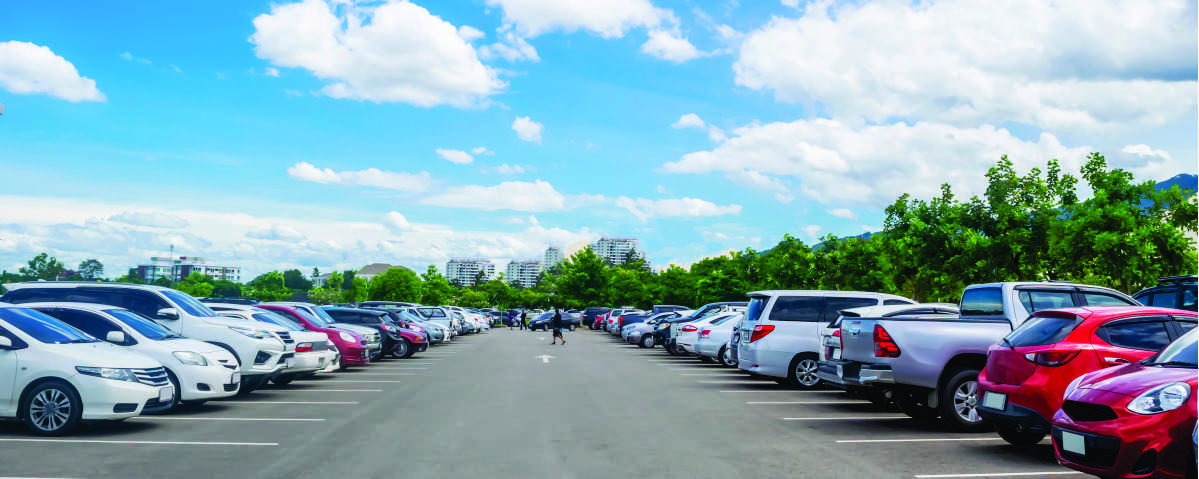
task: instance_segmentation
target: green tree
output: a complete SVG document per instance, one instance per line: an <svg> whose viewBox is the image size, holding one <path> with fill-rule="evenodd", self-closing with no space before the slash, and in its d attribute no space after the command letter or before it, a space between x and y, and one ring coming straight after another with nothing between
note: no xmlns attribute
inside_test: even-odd
<svg viewBox="0 0 1199 479"><path fill-rule="evenodd" d="M472 289L468 289L463 291L457 302L459 306L477 308L487 307L491 305L491 301L486 292Z"/></svg>
<svg viewBox="0 0 1199 479"><path fill-rule="evenodd" d="M455 294L455 289L445 277L440 274L435 265L429 265L426 270L422 275L423 282L421 292L421 298L419 302L429 305L443 305L448 303Z"/></svg>
<svg viewBox="0 0 1199 479"><path fill-rule="evenodd" d="M166 277L158 277L152 284L157 286L168 287L172 286L172 282L170 278Z"/></svg>
<svg viewBox="0 0 1199 479"><path fill-rule="evenodd" d="M351 285L349 288L342 290L342 298L343 302L358 303L356 302L366 301L368 297L368 282L366 279L359 277L351 277Z"/></svg>
<svg viewBox="0 0 1199 479"><path fill-rule="evenodd" d="M80 263L77 269L79 274L84 280L91 281L96 281L102 279L104 274L104 266L98 259L87 259Z"/></svg>
<svg viewBox="0 0 1199 479"><path fill-rule="evenodd" d="M419 301L421 294L421 281L415 273L405 268L391 268L383 274L373 277L367 286L367 296L369 300L414 302Z"/></svg>
<svg viewBox="0 0 1199 479"><path fill-rule="evenodd" d="M488 306L495 306L501 308L505 308L511 305L515 296L513 288L505 281L502 276L487 282L482 285L481 290L485 292L490 300Z"/></svg>
<svg viewBox="0 0 1199 479"><path fill-rule="evenodd" d="M628 269L623 267L615 267L609 273L609 279L606 302L614 306L631 306L643 309L649 309L653 303L653 296L650 288L649 273L643 270ZM577 301L567 300L565 306L586 307L586 305Z"/></svg>
<svg viewBox="0 0 1199 479"><path fill-rule="evenodd" d="M292 296L292 291L285 286L283 273L275 271L262 274L248 283L243 291L243 296L262 301L282 301L288 299Z"/></svg>
<svg viewBox="0 0 1199 479"><path fill-rule="evenodd" d="M320 305L325 305L335 303L341 301L341 293L342 292L327 288L317 288L310 291L308 298L309 302Z"/></svg>
<svg viewBox="0 0 1199 479"><path fill-rule="evenodd" d="M562 263L562 272L553 283L556 291L565 301L578 305L590 305L601 304L608 297L608 267L605 261L593 252L590 247L584 247Z"/></svg>
<svg viewBox="0 0 1199 479"><path fill-rule="evenodd" d="M290 269L283 272L284 285L289 289L296 291L306 291L312 289L313 283L303 275L301 271L297 269Z"/></svg>
<svg viewBox="0 0 1199 479"><path fill-rule="evenodd" d="M688 306L696 306L696 279L691 273L677 265L672 264L654 276L652 284L654 297L658 303Z"/></svg>
<svg viewBox="0 0 1199 479"><path fill-rule="evenodd" d="M207 297L212 295L214 288L214 281L212 277L193 272L188 277L174 285L173 288L196 297Z"/></svg>
<svg viewBox="0 0 1199 479"><path fill-rule="evenodd" d="M330 277L324 287L324 288L339 292L343 290L344 284L343 276L341 272L335 271L329 275Z"/></svg>
<svg viewBox="0 0 1199 479"><path fill-rule="evenodd" d="M242 286L236 283L228 280L216 280L213 284L214 287L211 295L215 297L230 298L239 298L242 294Z"/></svg>
<svg viewBox="0 0 1199 479"><path fill-rule="evenodd" d="M314 285L317 281L321 274L318 267L314 267L310 278L311 281Z"/></svg>
<svg viewBox="0 0 1199 479"><path fill-rule="evenodd" d="M341 290L351 290L355 288L354 283L356 271L354 270L345 270L342 274L342 283Z"/></svg>
<svg viewBox="0 0 1199 479"><path fill-rule="evenodd" d="M817 274L813 269L813 256L812 249L800 240L787 233L778 244L762 255L760 260L764 287L770 289L812 289L816 287L817 281L813 281Z"/></svg>
<svg viewBox="0 0 1199 479"><path fill-rule="evenodd" d="M51 281L55 280L62 275L65 270L64 264L47 253L43 252L27 262L27 266L20 268L19 271L25 281L34 281L38 280Z"/></svg>

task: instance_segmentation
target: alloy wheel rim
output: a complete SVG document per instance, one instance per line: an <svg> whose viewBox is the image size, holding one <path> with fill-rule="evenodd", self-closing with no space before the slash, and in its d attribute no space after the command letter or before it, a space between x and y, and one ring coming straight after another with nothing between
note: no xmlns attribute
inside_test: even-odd
<svg viewBox="0 0 1199 479"><path fill-rule="evenodd" d="M966 381L960 385L955 391L954 398L954 406L956 414L962 419L970 423L976 423L981 421L981 417L977 414L977 381Z"/></svg>
<svg viewBox="0 0 1199 479"><path fill-rule="evenodd" d="M39 392L30 403L30 417L37 428L44 431L52 431L57 430L64 426L69 419L71 412L70 400L64 392L58 389L46 389Z"/></svg>
<svg viewBox="0 0 1199 479"><path fill-rule="evenodd" d="M818 381L816 373L817 366L816 361L809 359L804 359L799 362L796 371L796 375L802 385L807 386L815 385Z"/></svg>
<svg viewBox="0 0 1199 479"><path fill-rule="evenodd" d="M731 366L735 363L731 350L726 349L723 355L723 359L726 365Z"/></svg>

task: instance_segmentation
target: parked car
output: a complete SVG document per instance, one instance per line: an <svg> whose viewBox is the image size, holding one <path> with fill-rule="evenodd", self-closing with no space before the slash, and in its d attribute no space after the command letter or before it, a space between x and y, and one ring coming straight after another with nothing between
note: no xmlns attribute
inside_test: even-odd
<svg viewBox="0 0 1199 479"><path fill-rule="evenodd" d="M737 358L728 346L734 331L738 326L740 320L744 315L743 311L728 314L725 318L714 320L709 324L700 328L698 338L694 348L700 359L706 362L718 362L726 366L737 367Z"/></svg>
<svg viewBox="0 0 1199 479"><path fill-rule="evenodd" d="M292 359L272 382L279 385L286 385L298 378L309 376L320 371L340 369L340 355L336 348L325 333L306 330L301 324L278 313L254 306L220 303L207 303L209 307L222 316L260 322L277 327L272 332L283 341L289 352L293 354Z"/></svg>
<svg viewBox="0 0 1199 479"><path fill-rule="evenodd" d="M426 351L428 344L423 333L410 329L402 328L392 322L387 312L368 309L355 309L335 307L325 307L324 310L337 320L338 324L352 324L377 329L383 338L383 352L397 358L405 359L411 357L414 353Z"/></svg>
<svg viewBox="0 0 1199 479"><path fill-rule="evenodd" d="M181 401L192 404L199 404L208 400L233 396L240 388L240 373L236 357L224 349L206 342L185 338L142 316L127 310L106 305L79 303L28 303L23 306L51 316L91 336L130 351L150 357L164 366L167 377L175 393L169 401L161 402L156 399L144 402L142 413L163 412L176 407Z"/></svg>
<svg viewBox="0 0 1199 479"><path fill-rule="evenodd" d="M655 345L654 332L660 322L684 316L690 311L672 311L651 316L642 322L632 324L629 328L627 334L622 333L629 344L636 344L643 348L651 348Z"/></svg>
<svg viewBox="0 0 1199 479"><path fill-rule="evenodd" d="M1049 431L1049 421L1061 406L1066 385L1083 374L1113 366L1144 360L1196 326L1196 312L1152 307L1125 307L1121 308L1077 308L1038 311L988 351L986 365L978 377L980 396L979 415L992 422L1001 437L1011 444L1023 446L1040 442Z"/></svg>
<svg viewBox="0 0 1199 479"><path fill-rule="evenodd" d="M627 342L629 336L633 330L637 329L638 325L644 322L655 315L648 312L638 312L636 313L624 315L621 324L620 336L623 341Z"/></svg>
<svg viewBox="0 0 1199 479"><path fill-rule="evenodd" d="M226 349L238 358L241 368L240 394L247 394L277 375L285 365L285 346L276 336L256 322L221 317L191 296L176 290L159 286L116 283L74 282L26 282L6 285L8 291L0 300L9 303L56 302L76 302L102 304L124 308L149 318L177 334L210 343Z"/></svg>
<svg viewBox="0 0 1199 479"><path fill-rule="evenodd" d="M367 348L372 355L371 360L377 360L383 354L382 347L383 336L377 329L349 323L338 323L323 309L315 304L302 302L276 302L263 304L288 306L305 312L320 319L334 327L353 332L364 339L367 343Z"/></svg>
<svg viewBox="0 0 1199 479"><path fill-rule="evenodd" d="M354 332L338 327L322 318L312 315L305 310L283 305L264 304L256 307L277 313L299 324L307 330L325 334L329 341L333 343L340 354L340 365L343 369L348 366L369 364L375 353L365 339Z"/></svg>
<svg viewBox="0 0 1199 479"><path fill-rule="evenodd" d="M597 318L601 317L611 310L611 308L596 306L585 308L581 320L581 324L593 330L598 329Z"/></svg>
<svg viewBox="0 0 1199 479"><path fill-rule="evenodd" d="M422 305L416 303L387 301L366 301L355 304L336 304L333 306L344 307L373 308L401 308L418 307Z"/></svg>
<svg viewBox="0 0 1199 479"><path fill-rule="evenodd" d="M675 337L678 350L687 355L694 355L699 356L696 349L696 345L699 340L701 331L713 325L722 323L739 315L742 311L728 311L717 314L708 316L704 318L688 323L682 325L679 329L679 334Z"/></svg>
<svg viewBox="0 0 1199 479"><path fill-rule="evenodd" d="M659 314L664 312L679 311L688 311L691 309L685 306L673 305L654 305L652 308L652 314Z"/></svg>
<svg viewBox="0 0 1199 479"><path fill-rule="evenodd" d="M736 309L741 311L749 304L746 302L719 302L707 304L685 316L660 321L654 332L654 342L663 346L665 351L671 355L681 354L676 348L675 337L678 333L678 328L683 324L722 312Z"/></svg>
<svg viewBox="0 0 1199 479"><path fill-rule="evenodd" d="M1007 282L972 285L964 289L960 303L961 316L957 319L845 318L841 326L842 358L835 373L846 383L875 388L878 393L888 394L904 413L919 420L939 417L950 426L958 429L985 430L990 427L978 413L978 377L985 365L987 351L1037 310L1085 306L1140 306L1135 300L1114 290L1095 286L1052 282Z"/></svg>
<svg viewBox="0 0 1199 479"><path fill-rule="evenodd" d="M386 313L389 317L392 323L404 329L410 329L419 333L425 337L425 342L429 344L441 343L448 340L448 335L442 326L429 322L425 321L421 318L409 308L393 308L365 307L360 309L372 310Z"/></svg>
<svg viewBox="0 0 1199 479"><path fill-rule="evenodd" d="M1199 276L1189 275L1159 278L1157 285L1143 290L1132 296L1143 305L1194 311L1199 310L1199 303L1197 303L1197 295L1199 295Z"/></svg>
<svg viewBox="0 0 1199 479"><path fill-rule="evenodd" d="M1196 477L1195 437L1197 416L1195 395L1197 386L1196 362L1199 355L1199 330L1193 329L1147 360L1087 373L1067 385L1062 408L1053 416L1051 433L1056 457L1059 463L1072 469L1106 478Z"/></svg>
<svg viewBox="0 0 1199 479"><path fill-rule="evenodd" d="M455 322L444 308L424 306L412 308L424 321L435 323L446 329L452 339L453 336L458 335L458 328Z"/></svg>
<svg viewBox="0 0 1199 479"><path fill-rule="evenodd" d="M153 359L98 340L47 315L28 308L0 306L0 370L6 371L8 380L0 382L0 417L20 419L33 434L52 436L68 435L83 421L128 419L141 413L146 404L158 404L172 401L175 393L163 366Z"/></svg>

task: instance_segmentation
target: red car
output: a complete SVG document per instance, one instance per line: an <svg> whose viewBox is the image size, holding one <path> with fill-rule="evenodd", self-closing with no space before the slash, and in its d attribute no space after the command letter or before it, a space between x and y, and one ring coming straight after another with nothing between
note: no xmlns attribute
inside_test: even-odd
<svg viewBox="0 0 1199 479"><path fill-rule="evenodd" d="M1072 469L1106 478L1165 478L1196 477L1195 441L1197 414L1194 394L1199 382L1196 370L1199 352L1199 331L1193 329L1157 354L1144 361L1098 371L1082 376L1068 386L1063 407L1053 418L1052 434L1055 452L1058 462Z"/></svg>
<svg viewBox="0 0 1199 479"><path fill-rule="evenodd" d="M350 365L364 365L370 363L370 353L367 348L365 340L355 333L331 327L324 323L320 319L289 306L273 305L255 305L260 308L276 312L294 320L310 331L324 332L340 352L343 367Z"/></svg>
<svg viewBox="0 0 1199 479"><path fill-rule="evenodd" d="M1147 358L1196 325L1197 313L1156 307L1094 307L1041 310L1034 314L989 351L986 366L979 375L980 403L977 409L979 415L993 423L1000 436L1012 445L1023 446L1039 443L1049 432L1049 420L1061 408L1063 393L1070 382L1083 374L1113 366L1136 362Z"/></svg>

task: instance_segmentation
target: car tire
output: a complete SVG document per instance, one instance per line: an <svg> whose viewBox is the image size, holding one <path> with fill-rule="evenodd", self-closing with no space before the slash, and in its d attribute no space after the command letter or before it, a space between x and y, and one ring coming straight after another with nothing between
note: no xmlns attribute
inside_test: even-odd
<svg viewBox="0 0 1199 479"><path fill-rule="evenodd" d="M817 375L818 359L815 355L805 353L797 356L791 363L788 374L788 382L794 387L803 390L810 390L818 388L822 382Z"/></svg>
<svg viewBox="0 0 1199 479"><path fill-rule="evenodd" d="M27 393L21 405L21 420L34 434L44 436L62 436L77 428L81 421L82 409L82 402L77 392L66 382L59 380L50 380L37 385Z"/></svg>
<svg viewBox="0 0 1199 479"><path fill-rule="evenodd" d="M654 347L654 339L652 335L643 335L638 343L639 347L648 349Z"/></svg>
<svg viewBox="0 0 1199 479"><path fill-rule="evenodd" d="M893 400L897 407L906 415L917 420L923 421L935 419L939 414L938 409L928 406L922 398L925 394L923 393L916 393L896 391L893 396Z"/></svg>
<svg viewBox="0 0 1199 479"><path fill-rule="evenodd" d="M249 394L260 387L265 380L265 376L260 376L247 380L244 376L242 379L236 396L245 396Z"/></svg>
<svg viewBox="0 0 1199 479"><path fill-rule="evenodd" d="M574 331L576 328L573 324L568 327L569 331Z"/></svg>
<svg viewBox="0 0 1199 479"><path fill-rule="evenodd" d="M738 360L732 353L731 349L726 347L722 347L718 355L722 364L728 367L736 368L738 365Z"/></svg>
<svg viewBox="0 0 1199 479"><path fill-rule="evenodd" d="M1043 431L1036 431L1029 429L1021 429L1016 426L1008 424L1000 424L996 423L995 428L1000 437L1010 444L1017 447L1028 447L1039 443L1048 434Z"/></svg>
<svg viewBox="0 0 1199 479"><path fill-rule="evenodd" d="M716 360L713 359L703 355L697 355L698 359L703 363L716 363Z"/></svg>
<svg viewBox="0 0 1199 479"><path fill-rule="evenodd" d="M271 380L275 385L284 386L289 384L295 380L296 378L295 374L282 374Z"/></svg>
<svg viewBox="0 0 1199 479"><path fill-rule="evenodd" d="M675 346L668 343L667 343L664 348L664 349L668 355L674 356L678 355L678 353L675 348Z"/></svg>
<svg viewBox="0 0 1199 479"><path fill-rule="evenodd" d="M181 391L180 382L173 372L168 369L166 371L170 384L174 387L174 392L171 403L166 409L158 412L158 414L166 413L175 409L179 406L181 399L180 400Z"/></svg>
<svg viewBox="0 0 1199 479"><path fill-rule="evenodd" d="M393 351L394 357L401 359L407 359L413 356L414 352L414 349L406 338L397 343L396 347Z"/></svg>
<svg viewBox="0 0 1199 479"><path fill-rule="evenodd" d="M980 394L978 386L978 376L980 371L976 369L966 369L958 372L951 376L940 391L939 406L941 418L952 428L964 431L981 431L990 429L988 422L978 415L977 410Z"/></svg>

